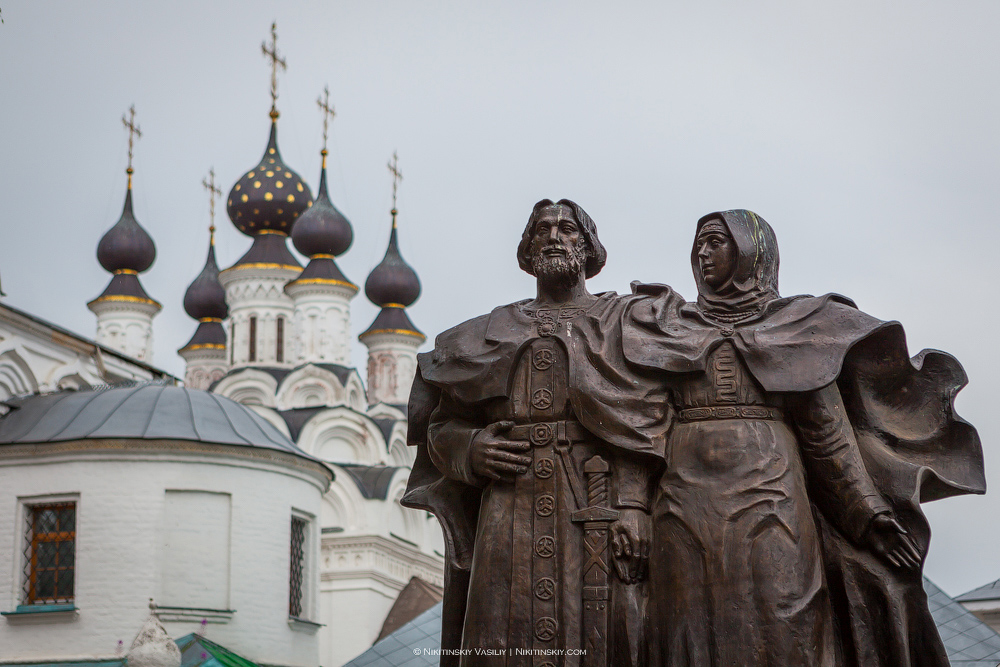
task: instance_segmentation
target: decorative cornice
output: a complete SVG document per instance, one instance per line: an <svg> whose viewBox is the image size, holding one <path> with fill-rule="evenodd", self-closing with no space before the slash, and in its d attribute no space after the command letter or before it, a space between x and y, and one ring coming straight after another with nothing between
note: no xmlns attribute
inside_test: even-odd
<svg viewBox="0 0 1000 667"><path fill-rule="evenodd" d="M6 444L0 447L0 460L26 458L28 463L37 463L39 459L65 454L84 453L118 452L140 454L166 454L171 453L225 456L280 465L306 473L318 481L325 480L325 487L334 477L333 471L318 462L286 452L261 447L208 443L204 442L164 439L112 438L95 438L69 441L27 444Z"/></svg>
<svg viewBox="0 0 1000 667"><path fill-rule="evenodd" d="M422 342L426 341L427 337L423 334L415 331L402 329L379 329L377 330L369 330L359 335L359 340L363 341L367 338L375 335L384 334L389 334L405 336L415 338Z"/></svg>
<svg viewBox="0 0 1000 667"><path fill-rule="evenodd" d="M152 299L127 295L108 295L100 297L89 302L87 305L109 302L137 303L156 306L158 308L162 308L162 304Z"/></svg>
<svg viewBox="0 0 1000 667"><path fill-rule="evenodd" d="M237 264L220 272L220 276L229 274L229 273L237 270L254 269L270 269L289 270L298 273L302 271L302 268L297 266L277 263L247 263L245 264Z"/></svg>

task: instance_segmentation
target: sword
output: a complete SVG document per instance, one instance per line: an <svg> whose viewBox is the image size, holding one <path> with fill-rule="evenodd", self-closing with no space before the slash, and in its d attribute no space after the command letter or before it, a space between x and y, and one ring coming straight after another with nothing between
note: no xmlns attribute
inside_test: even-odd
<svg viewBox="0 0 1000 667"><path fill-rule="evenodd" d="M587 561L583 569L583 633L586 652L582 662L583 667L608 667L608 649L610 621L610 524L618 519L619 512L608 507L609 478L609 465L601 456L594 456L583 465L587 481L587 499L589 506L570 515L573 522L583 523L585 548L587 555Z"/></svg>

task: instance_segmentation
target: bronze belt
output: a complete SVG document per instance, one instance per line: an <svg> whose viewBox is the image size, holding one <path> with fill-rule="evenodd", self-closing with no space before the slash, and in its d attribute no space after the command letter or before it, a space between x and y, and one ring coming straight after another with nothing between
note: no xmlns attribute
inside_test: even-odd
<svg viewBox="0 0 1000 667"><path fill-rule="evenodd" d="M747 405L734 405L732 406L713 406L690 408L680 410L679 417L681 422L689 422L711 420L734 419L749 419L783 421L784 417L782 410L765 406Z"/></svg>
<svg viewBox="0 0 1000 667"><path fill-rule="evenodd" d="M510 438L514 440L529 441L532 445L540 447L555 443L576 443L589 440L594 436L577 421L571 419L551 422L541 422L529 424L516 425L510 429Z"/></svg>

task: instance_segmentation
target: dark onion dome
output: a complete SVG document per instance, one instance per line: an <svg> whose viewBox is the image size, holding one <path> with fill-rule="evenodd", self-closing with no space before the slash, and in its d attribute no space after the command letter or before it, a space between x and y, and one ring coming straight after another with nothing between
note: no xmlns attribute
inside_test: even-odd
<svg viewBox="0 0 1000 667"><path fill-rule="evenodd" d="M366 294L371 301L383 308L370 327L358 337L362 340L369 335L385 333L408 335L425 340L426 336L415 327L405 312L405 308L415 302L419 296L421 289L419 280L415 272L403 259L399 253L396 222L396 210L392 209L393 224L387 251L381 263L372 270L366 282L365 289Z"/></svg>
<svg viewBox="0 0 1000 667"><path fill-rule="evenodd" d="M272 269L301 270L301 265L288 249L286 242L287 238L284 233L266 229L258 232L250 249L231 267L224 271L230 271L239 267Z"/></svg>
<svg viewBox="0 0 1000 667"><path fill-rule="evenodd" d="M120 219L100 240L97 251L98 260L104 269L112 273L124 270L140 273L146 271L154 263L156 252L153 240L135 219L132 210L132 192L130 186L127 191L123 209Z"/></svg>
<svg viewBox="0 0 1000 667"><path fill-rule="evenodd" d="M225 330L220 320L209 318L201 320L193 336L178 352L182 354L185 352L203 349L209 349L224 350L226 347L226 335Z"/></svg>
<svg viewBox="0 0 1000 667"><path fill-rule="evenodd" d="M398 334L416 337L422 341L426 340L426 336L416 327L409 318L404 308L398 305L393 304L384 307L366 331L359 335L359 339L363 342L366 337L377 334Z"/></svg>
<svg viewBox="0 0 1000 667"><path fill-rule="evenodd" d="M184 296L183 305L185 310L189 316L199 321L210 320L222 320L228 316L228 307L225 299L226 293L219 280L219 269L215 258L214 239L214 234L211 239L207 258L204 267L201 272L188 288Z"/></svg>
<svg viewBox="0 0 1000 667"><path fill-rule="evenodd" d="M358 290L358 286L354 284L343 274L331 255L318 254L313 256L308 265L296 279L287 283L285 289L287 293L289 286L304 285L337 285L350 288L355 294Z"/></svg>
<svg viewBox="0 0 1000 667"><path fill-rule="evenodd" d="M127 269L122 269L115 273L105 290L95 299L88 303L88 307L99 303L111 301L139 303L155 306L158 311L162 306L148 295L140 283L136 273Z"/></svg>
<svg viewBox="0 0 1000 667"><path fill-rule="evenodd" d="M137 303L153 306L157 312L163 307L148 295L139 281L138 274L148 269L155 259L155 246L150 236L135 219L132 211L131 168L128 168L129 183L121 216L117 223L103 236L98 245L97 257L100 263L106 270L115 274L101 295L87 304L91 308L97 304L111 301Z"/></svg>
<svg viewBox="0 0 1000 667"><path fill-rule="evenodd" d="M326 150L321 151L322 157L321 177L318 193L313 205L296 220L291 236L294 245L304 256L326 255L339 256L348 250L353 240L352 226L345 216L332 204L327 191Z"/></svg>
<svg viewBox="0 0 1000 667"><path fill-rule="evenodd" d="M227 202L227 213L238 230L245 234L252 236L263 230L271 230L288 234L301 213L312 205L312 197L308 186L299 175L282 162L276 138L276 118L272 118L272 122L268 144L260 163L238 180L229 194Z"/></svg>
<svg viewBox="0 0 1000 667"><path fill-rule="evenodd" d="M365 292L370 301L379 306L385 307L389 306L408 307L417 300L421 291L420 282L414 270L404 261L399 252L395 219L395 211L393 211L393 225L386 254L380 264L373 269L365 283Z"/></svg>

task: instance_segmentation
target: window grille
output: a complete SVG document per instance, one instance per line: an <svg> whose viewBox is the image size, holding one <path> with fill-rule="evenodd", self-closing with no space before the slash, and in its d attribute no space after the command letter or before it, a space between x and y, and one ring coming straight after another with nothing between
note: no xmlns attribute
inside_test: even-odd
<svg viewBox="0 0 1000 667"><path fill-rule="evenodd" d="M249 339L248 343L249 347L248 354L248 361L256 361L257 345L256 337L257 324L257 320L256 316L251 316L249 319Z"/></svg>
<svg viewBox="0 0 1000 667"><path fill-rule="evenodd" d="M24 555L24 585L23 592L24 604L55 604L72 602L74 595L75 561L75 525L76 503L62 503L27 506Z"/></svg>
<svg viewBox="0 0 1000 667"><path fill-rule="evenodd" d="M289 615L293 617L302 617L303 611L303 586L305 558L305 542L307 521L292 516L291 523L289 598Z"/></svg>
<svg viewBox="0 0 1000 667"><path fill-rule="evenodd" d="M284 362L284 323L285 321L283 317L278 317L276 321L276 362Z"/></svg>

